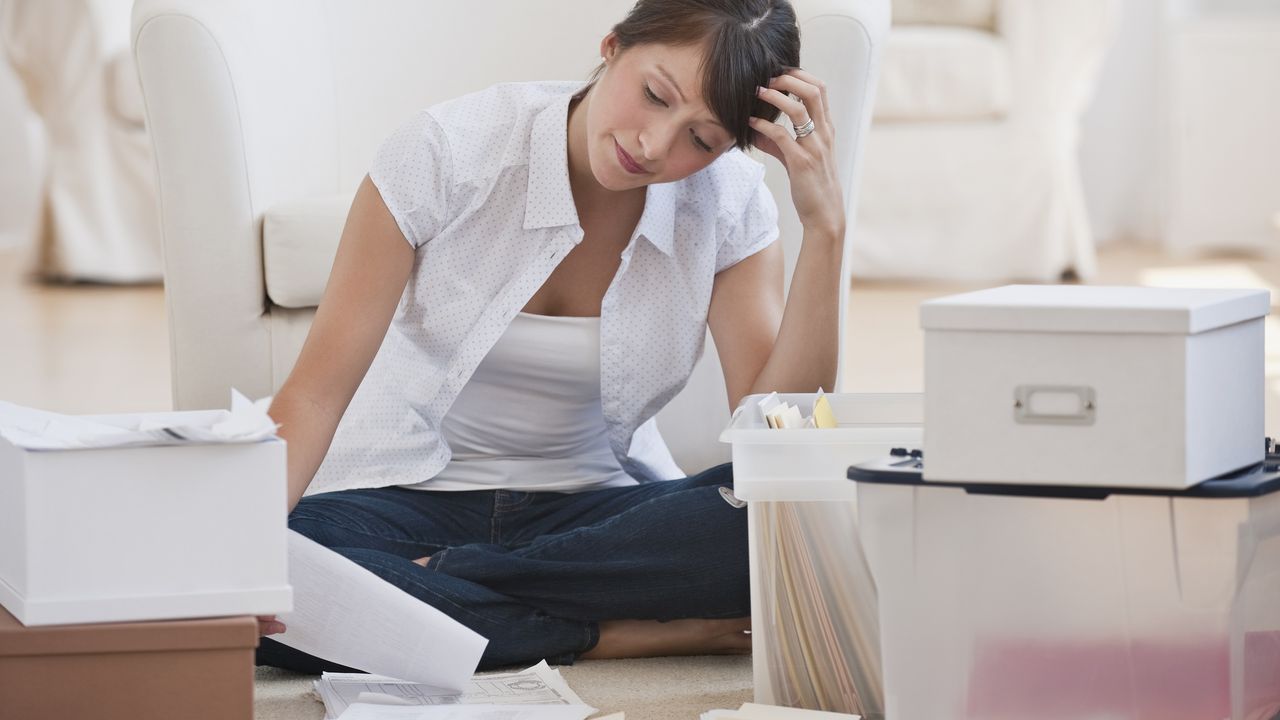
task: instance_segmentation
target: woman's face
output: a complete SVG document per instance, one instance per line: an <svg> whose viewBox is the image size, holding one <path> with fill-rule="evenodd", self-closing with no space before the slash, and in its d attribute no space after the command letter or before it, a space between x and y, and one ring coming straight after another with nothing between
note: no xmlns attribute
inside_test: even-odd
<svg viewBox="0 0 1280 720"><path fill-rule="evenodd" d="M702 79L699 75L702 48L647 44L619 51L615 35L609 34L600 47L608 67L591 91L587 120L587 149L591 169L597 181L608 189L618 191L682 179L701 170L733 146L733 136L719 124L701 96Z"/></svg>

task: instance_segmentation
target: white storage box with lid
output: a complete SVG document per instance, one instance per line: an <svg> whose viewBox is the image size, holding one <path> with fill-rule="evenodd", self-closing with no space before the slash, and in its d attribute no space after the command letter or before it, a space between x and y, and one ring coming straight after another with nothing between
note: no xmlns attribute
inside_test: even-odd
<svg viewBox="0 0 1280 720"><path fill-rule="evenodd" d="M848 465L888 453L894 447L920 447L923 402L919 394L828 394L839 427L830 429L769 429L757 407L762 395L746 397L720 439L733 445L734 495L748 504L755 700L764 703L860 714L869 720L883 717L875 586L861 551L856 524L856 487L846 479ZM781 398L811 415L815 394L779 394Z"/></svg>
<svg viewBox="0 0 1280 720"><path fill-rule="evenodd" d="M1262 460L1263 426L1263 318L1269 310L1269 293L1259 290L1199 290L1154 288L1061 286L1010 286L932 300L921 305L921 322L925 332L925 428L926 480L1183 488Z"/></svg>
<svg viewBox="0 0 1280 720"><path fill-rule="evenodd" d="M862 540L878 584L887 714L894 720L1100 720L1270 720L1280 714L1280 475L1273 464L1182 490L924 482L911 462L893 458L852 468L848 476L857 480Z"/></svg>
<svg viewBox="0 0 1280 720"><path fill-rule="evenodd" d="M260 442L62 450L26 450L0 438L0 603L26 626L282 613L292 609L292 590L288 583L286 539L286 444L278 438ZM208 425L221 411L147 414L151 418L177 424ZM126 428L136 416L116 415L89 418Z"/></svg>

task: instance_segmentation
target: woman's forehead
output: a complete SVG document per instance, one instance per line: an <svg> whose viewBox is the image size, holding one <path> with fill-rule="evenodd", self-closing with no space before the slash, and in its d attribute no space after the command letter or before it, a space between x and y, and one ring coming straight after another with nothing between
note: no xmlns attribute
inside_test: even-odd
<svg viewBox="0 0 1280 720"><path fill-rule="evenodd" d="M685 99L701 99L704 53L702 47L697 46L651 43L636 46L630 49L639 61L650 66L659 66L678 87Z"/></svg>
<svg viewBox="0 0 1280 720"><path fill-rule="evenodd" d="M629 50L634 53L637 64L642 70L650 71L662 78L674 89L681 101L698 107L707 114L707 121L720 126L719 122L703 96L703 80L704 48L696 45L670 45L653 43L635 46Z"/></svg>

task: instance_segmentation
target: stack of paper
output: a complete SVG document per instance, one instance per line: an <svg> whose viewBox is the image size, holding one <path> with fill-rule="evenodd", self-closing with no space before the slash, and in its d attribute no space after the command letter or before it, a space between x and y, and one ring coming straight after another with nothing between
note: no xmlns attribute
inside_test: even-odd
<svg viewBox="0 0 1280 720"><path fill-rule="evenodd" d="M251 443L275 437L277 426L267 414L271 396L254 402L232 389L232 410L219 410L115 416L70 416L28 408L0 401L0 436L16 446L29 450L55 450L183 444L188 443Z"/></svg>
<svg viewBox="0 0 1280 720"><path fill-rule="evenodd" d="M787 705L856 711L871 720L883 716L883 696L876 589L856 532L849 527L848 509L837 503L763 503L758 516L758 534L773 538L773 546L760 557L761 609L766 625L755 632L762 635L774 698Z"/></svg>
<svg viewBox="0 0 1280 720"><path fill-rule="evenodd" d="M759 401L759 408L768 427L772 429L835 428L838 424L830 404L823 390L819 387L814 403L812 415L804 417L798 407L781 400L775 391Z"/></svg>
<svg viewBox="0 0 1280 720"><path fill-rule="evenodd" d="M701 720L860 720L858 715L801 709L751 703L745 703L737 710L718 709L709 711L701 715Z"/></svg>
<svg viewBox="0 0 1280 720"><path fill-rule="evenodd" d="M550 668L545 661L523 671L472 677L461 692L371 674L324 673L314 686L325 705L327 718L349 720L356 717L366 718L385 717L390 718L443 717L435 714L418 715L413 712L432 708L456 710L456 718L484 718L488 720L503 720L510 715L512 720L584 720L596 710L585 704L569 687L559 672ZM375 714L389 708L400 708L393 713ZM494 714L495 706L501 707L503 712Z"/></svg>

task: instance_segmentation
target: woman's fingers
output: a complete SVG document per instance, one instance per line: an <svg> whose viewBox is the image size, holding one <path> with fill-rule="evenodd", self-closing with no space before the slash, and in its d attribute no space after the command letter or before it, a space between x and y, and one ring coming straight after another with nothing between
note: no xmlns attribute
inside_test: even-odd
<svg viewBox="0 0 1280 720"><path fill-rule="evenodd" d="M759 135L768 140L771 147L767 146L763 143L757 143L760 148L776 158L789 169L794 154L797 150L796 142L783 127L775 123L753 116L749 121L751 126Z"/></svg>
<svg viewBox="0 0 1280 720"><path fill-rule="evenodd" d="M816 88L819 101L818 105L821 109L822 116L829 122L831 117L826 84L811 73L800 68L792 68L786 72L784 76L792 76Z"/></svg>
<svg viewBox="0 0 1280 720"><path fill-rule="evenodd" d="M801 101L792 98L787 94L776 89L768 88L760 88L758 92L760 97L781 110L791 121L793 126L800 127L810 120L810 115L806 107Z"/></svg>
<svg viewBox="0 0 1280 720"><path fill-rule="evenodd" d="M815 124L815 132L821 131L825 134L831 128L829 117L819 87L790 74L784 74L773 79L770 83L770 87L784 96L787 92L795 95L799 100L794 102L801 105L804 113L795 124L802 125L807 119L812 119Z"/></svg>

